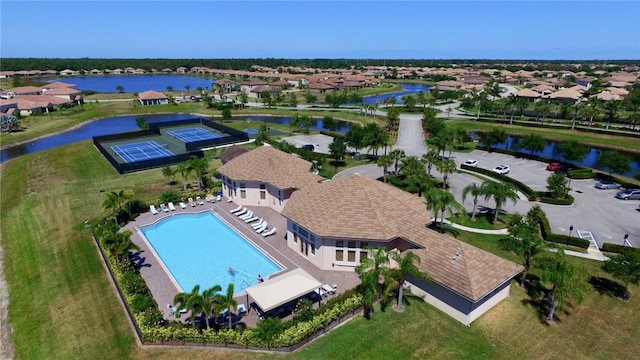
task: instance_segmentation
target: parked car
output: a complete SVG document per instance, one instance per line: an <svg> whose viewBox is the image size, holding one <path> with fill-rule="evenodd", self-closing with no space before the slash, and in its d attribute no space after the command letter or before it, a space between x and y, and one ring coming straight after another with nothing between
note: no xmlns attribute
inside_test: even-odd
<svg viewBox="0 0 640 360"><path fill-rule="evenodd" d="M546 170L551 171L556 171L562 167L562 164L561 164L557 162L554 162L547 165Z"/></svg>
<svg viewBox="0 0 640 360"><path fill-rule="evenodd" d="M506 165L502 164L494 168L493 171L499 174L508 174L510 170L510 167Z"/></svg>
<svg viewBox="0 0 640 360"><path fill-rule="evenodd" d="M304 147L303 148L313 152L315 150L315 146L311 144L306 144L302 146Z"/></svg>
<svg viewBox="0 0 640 360"><path fill-rule="evenodd" d="M464 161L464 165L476 167L477 165L477 161L472 159L471 159Z"/></svg>
<svg viewBox="0 0 640 360"><path fill-rule="evenodd" d="M608 180L601 180L595 184L595 187L599 189L617 189L621 188L621 185L615 182Z"/></svg>
<svg viewBox="0 0 640 360"><path fill-rule="evenodd" d="M626 200L640 200L640 189L628 189L619 192L615 194L615 197L619 199Z"/></svg>

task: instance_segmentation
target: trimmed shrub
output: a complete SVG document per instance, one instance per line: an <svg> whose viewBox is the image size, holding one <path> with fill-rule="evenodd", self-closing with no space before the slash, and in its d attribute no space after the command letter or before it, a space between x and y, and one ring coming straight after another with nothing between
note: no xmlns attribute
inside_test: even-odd
<svg viewBox="0 0 640 360"><path fill-rule="evenodd" d="M570 245L586 249L590 246L590 241L576 237L571 237L564 235L552 234L548 220L545 215L541 220L540 226L541 234L544 240L555 243L562 244Z"/></svg>
<svg viewBox="0 0 640 360"><path fill-rule="evenodd" d="M480 173L504 182L508 182L513 184L523 193L526 195L529 201L533 201L537 200L538 193L523 183L508 176L494 172L491 170L475 167L464 165L461 165L461 169Z"/></svg>
<svg viewBox="0 0 640 360"><path fill-rule="evenodd" d="M571 195L567 195L567 199L562 199L552 198L547 196L542 196L540 199L541 202L556 205L569 205L573 204L574 200L574 199ZM544 194L546 195L546 193L542 193Z"/></svg>
<svg viewBox="0 0 640 360"><path fill-rule="evenodd" d="M627 250L640 252L640 249L636 248L633 248L626 246L616 244L608 243L603 243L602 248L601 246L601 251L613 253L622 253L622 251Z"/></svg>

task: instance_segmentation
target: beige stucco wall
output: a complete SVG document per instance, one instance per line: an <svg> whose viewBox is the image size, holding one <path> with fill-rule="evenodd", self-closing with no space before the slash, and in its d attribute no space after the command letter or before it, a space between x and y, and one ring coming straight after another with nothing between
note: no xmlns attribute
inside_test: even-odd
<svg viewBox="0 0 640 360"><path fill-rule="evenodd" d="M235 181L235 188L233 187L234 181L230 180L231 187L224 181L222 187L223 195L224 197L233 199L234 203L244 206L263 206L271 208L279 213L282 211L292 193L292 190L281 190L276 187L266 183L251 181ZM261 199L260 194L260 184L265 184L265 199ZM241 183L245 185L245 197L241 198Z"/></svg>
<svg viewBox="0 0 640 360"><path fill-rule="evenodd" d="M510 286L506 286L506 287L495 295L469 314L469 322L472 322L479 317L489 310L494 306L503 300L509 297L510 290Z"/></svg>

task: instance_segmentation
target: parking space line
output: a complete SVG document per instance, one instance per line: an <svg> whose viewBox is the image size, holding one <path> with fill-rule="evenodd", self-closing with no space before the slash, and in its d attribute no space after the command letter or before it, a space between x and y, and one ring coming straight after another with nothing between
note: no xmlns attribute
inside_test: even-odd
<svg viewBox="0 0 640 360"><path fill-rule="evenodd" d="M577 233L579 238L587 240L591 241L590 242L590 247L595 247L593 248L599 249L600 248L596 239L595 235L589 231L578 230Z"/></svg>

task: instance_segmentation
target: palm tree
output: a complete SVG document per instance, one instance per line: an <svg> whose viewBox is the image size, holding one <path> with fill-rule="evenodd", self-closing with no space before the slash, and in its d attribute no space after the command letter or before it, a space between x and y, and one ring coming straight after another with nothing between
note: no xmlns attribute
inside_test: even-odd
<svg viewBox="0 0 640 360"><path fill-rule="evenodd" d="M227 309L227 314L229 317L229 330L232 326L232 318L231 314L233 310L237 309L237 305L238 305L236 301L233 297L234 293L234 284L229 282L226 294L218 294L214 301L216 303L217 309L221 310L223 309Z"/></svg>
<svg viewBox="0 0 640 360"><path fill-rule="evenodd" d="M125 189L127 190L123 190L122 195L123 193L122 199L127 201L128 207L128 215L131 216L131 200L135 195L134 191L130 189Z"/></svg>
<svg viewBox="0 0 640 360"><path fill-rule="evenodd" d="M514 218L509 226L508 231L510 236L499 240L499 245L503 250L512 252L522 258L522 263L524 270L521 277L520 286L525 287L526 277L531 266L533 258L543 252L548 246L537 236L539 232L539 224L528 216L524 217L519 214L514 214Z"/></svg>
<svg viewBox="0 0 640 360"><path fill-rule="evenodd" d="M361 290L365 299L366 314L368 317L372 309L373 302L375 298L381 291L381 278L384 278L386 274L385 272L388 268L389 262L389 253L385 247L380 247L373 251L372 249L368 249L368 256L364 258L361 258L360 264L355 269L361 280Z"/></svg>
<svg viewBox="0 0 640 360"><path fill-rule="evenodd" d="M394 163L394 174L398 175L398 165L401 160L406 157L406 156L403 150L397 149L390 152L389 155L393 159Z"/></svg>
<svg viewBox="0 0 640 360"><path fill-rule="evenodd" d="M162 175L166 178L168 179L170 185L173 182L171 181L175 181L175 171L169 166L167 166L162 168Z"/></svg>
<svg viewBox="0 0 640 360"><path fill-rule="evenodd" d="M198 189L203 189L204 187L203 177L209 165L208 161L204 158L193 155L187 162L187 167L190 171L194 172L197 177L198 181Z"/></svg>
<svg viewBox="0 0 640 360"><path fill-rule="evenodd" d="M392 164L393 166L393 159L388 155L382 155L377 158L377 165L383 167L383 180L386 184L387 182L387 177L388 169Z"/></svg>
<svg viewBox="0 0 640 360"><path fill-rule="evenodd" d="M636 284L640 283L640 253L631 248L625 248L621 253L604 262L602 269L606 272L614 276L615 278L624 282L625 290L623 294L620 297L625 300L629 300L629 294L628 287L629 283Z"/></svg>
<svg viewBox="0 0 640 360"><path fill-rule="evenodd" d="M478 185L474 182L464 187L466 188L463 188L462 196L463 202L466 200L466 196L470 194L470 195L474 196L473 197L472 221L475 221L475 218L478 201L478 197L483 194L483 187Z"/></svg>
<svg viewBox="0 0 640 360"><path fill-rule="evenodd" d="M117 218L122 206L122 203L124 199L124 191L120 190L119 192L113 191L106 193L106 197L107 197L103 203L103 208L113 210L115 222L116 226L118 226L118 220Z"/></svg>
<svg viewBox="0 0 640 360"><path fill-rule="evenodd" d="M167 86L166 89L167 92L172 93L174 89L172 86Z"/></svg>
<svg viewBox="0 0 640 360"><path fill-rule="evenodd" d="M481 185L483 189L483 193L485 196L485 200L489 200L492 196L496 204L495 212L493 221L496 222L501 208L507 200L511 199L514 203L517 201L518 197L516 193L517 189L512 183L506 183L491 181L486 181Z"/></svg>
<svg viewBox="0 0 640 360"><path fill-rule="evenodd" d="M510 120L510 124L512 124L515 111L514 108L517 108L518 102L518 98L515 94L514 92L507 97L507 101L506 103L511 113Z"/></svg>
<svg viewBox="0 0 640 360"><path fill-rule="evenodd" d="M404 286L407 277L411 277L417 280L425 280L429 281L430 277L419 269L415 264L420 264L420 259L414 252L407 252L404 257L395 251L392 256L393 260L397 263L397 268L391 269L388 271L391 278L395 279L398 286L398 300L395 308L398 312L404 310L402 303Z"/></svg>
<svg viewBox="0 0 640 360"><path fill-rule="evenodd" d="M179 173L181 176L183 184L183 191L187 191L187 179L188 175L192 170L185 161L182 163L178 163L176 166L175 173Z"/></svg>
<svg viewBox="0 0 640 360"><path fill-rule="evenodd" d="M185 89L187 90L187 95L189 95L190 89L190 85L185 85Z"/></svg>
<svg viewBox="0 0 640 360"><path fill-rule="evenodd" d="M464 214L465 210L463 206L458 203L452 193L434 188L427 192L426 200L427 208L434 211L434 221L437 225L437 213L440 212L441 216L440 232L444 233L443 223L444 225L444 214L448 209L450 216L454 216L454 211Z"/></svg>
<svg viewBox="0 0 640 360"><path fill-rule="evenodd" d="M194 328L195 328L195 315L202 312L204 304L202 295L200 293L200 286L196 284L190 293L179 293L174 296L174 303L178 309L184 309L190 312L190 319Z"/></svg>
<svg viewBox="0 0 640 360"><path fill-rule="evenodd" d="M422 155L421 161L422 163L427 165L427 176L429 177L431 176L430 171L431 173L432 165L435 164L438 160L439 158L438 151L433 149L430 149L427 153Z"/></svg>
<svg viewBox="0 0 640 360"><path fill-rule="evenodd" d="M439 172L443 174L443 182L442 189L446 189L447 185L448 175L456 171L457 169L456 165L454 161L450 159L446 159L436 163L436 167L438 171Z"/></svg>
<svg viewBox="0 0 640 360"><path fill-rule="evenodd" d="M400 164L399 170L402 175L407 179L425 172L425 168L420 162L417 157L413 156L403 158Z"/></svg>
<svg viewBox="0 0 640 360"><path fill-rule="evenodd" d="M551 289L548 289L547 297L550 307L546 318L549 322L553 320L556 307L562 307L571 297L580 303L585 297L585 286L582 280L583 276L583 270L569 263L565 258L563 249L558 249L553 257L546 257L539 260L537 265L540 269L540 282L551 285Z"/></svg>
<svg viewBox="0 0 640 360"><path fill-rule="evenodd" d="M128 255L130 250L141 250L138 246L131 241L131 231L125 230L126 231L113 233L111 232L107 233L103 239L104 240L105 248L109 250L110 254L116 258L116 262L120 264L126 254L124 260L128 260Z"/></svg>
<svg viewBox="0 0 640 360"><path fill-rule="evenodd" d="M215 285L210 288L203 291L202 296L202 300L203 304L202 311L204 315L206 323L207 329L210 329L209 322L208 320L209 316L217 314L217 308L215 302L216 297L222 289L220 285Z"/></svg>

